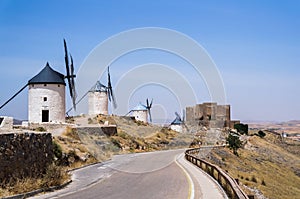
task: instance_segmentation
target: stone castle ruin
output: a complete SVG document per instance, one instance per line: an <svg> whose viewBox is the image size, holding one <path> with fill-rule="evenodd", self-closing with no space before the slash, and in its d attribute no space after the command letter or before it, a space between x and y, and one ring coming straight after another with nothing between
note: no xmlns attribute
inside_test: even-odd
<svg viewBox="0 0 300 199"><path fill-rule="evenodd" d="M207 102L207 103L200 104L196 104L195 106L190 107L186 107L186 121L188 124L204 126L204 127L219 128L234 128L234 124L241 123L238 121L232 121L231 118L230 105L219 105L216 103L211 102Z"/></svg>

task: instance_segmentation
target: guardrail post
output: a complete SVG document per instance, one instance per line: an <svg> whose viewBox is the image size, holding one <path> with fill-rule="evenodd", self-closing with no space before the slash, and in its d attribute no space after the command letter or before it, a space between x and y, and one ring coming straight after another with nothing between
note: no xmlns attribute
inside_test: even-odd
<svg viewBox="0 0 300 199"><path fill-rule="evenodd" d="M222 182L221 177L222 177L219 171L218 172L218 179L217 180L222 187Z"/></svg>

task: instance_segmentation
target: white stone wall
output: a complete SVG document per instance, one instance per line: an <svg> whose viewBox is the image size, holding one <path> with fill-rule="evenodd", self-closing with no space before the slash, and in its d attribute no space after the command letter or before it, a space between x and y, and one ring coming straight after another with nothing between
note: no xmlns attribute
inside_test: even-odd
<svg viewBox="0 0 300 199"><path fill-rule="evenodd" d="M147 123L148 121L148 111L146 110L136 110L132 111L132 116L134 116L137 121L141 121Z"/></svg>
<svg viewBox="0 0 300 199"><path fill-rule="evenodd" d="M49 110L49 122L58 123L64 123L65 121L65 86L60 84L36 84L32 85L29 85L28 98L28 122L31 123L42 123L42 110ZM45 102L44 99L46 96L47 100Z"/></svg>
<svg viewBox="0 0 300 199"><path fill-rule="evenodd" d="M1 118L3 119L0 125L0 128L3 129L8 130L12 130L13 128L13 117L4 116L0 116L0 118Z"/></svg>
<svg viewBox="0 0 300 199"><path fill-rule="evenodd" d="M173 130L181 133L182 131L182 125L179 125L175 124L177 125L173 124L169 127Z"/></svg>
<svg viewBox="0 0 300 199"><path fill-rule="evenodd" d="M89 115L94 115L99 114L108 115L108 93L103 91L100 92L96 91L94 92L89 92L88 97L88 111Z"/></svg>

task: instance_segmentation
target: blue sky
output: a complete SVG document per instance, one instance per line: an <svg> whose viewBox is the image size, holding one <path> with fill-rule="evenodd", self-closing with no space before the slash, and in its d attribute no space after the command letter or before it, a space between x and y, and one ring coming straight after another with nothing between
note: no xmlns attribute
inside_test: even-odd
<svg viewBox="0 0 300 199"><path fill-rule="evenodd" d="M51 66L59 71L64 72L62 39L67 38L69 48L75 60L77 70L86 57L98 44L114 34L134 28L149 27L159 27L172 29L184 33L195 40L204 47L216 64L223 78L228 103L232 106L232 115L234 119L249 120L285 120L300 119L300 92L299 88L300 82L300 2L296 0L278 1L180 1L96 1L36 1L0 0L0 62L1 72L0 81L1 85L0 104L10 97L20 88L49 61ZM112 81L116 82L123 73L140 64L152 62L166 63L187 77L193 77L193 72L188 66L167 53L148 50L131 54L121 58L111 66L111 72L115 74ZM27 119L27 92L25 91L0 111L0 115L8 115L23 119ZM196 91L200 102L210 100L202 80L197 80L195 76L189 81ZM144 92L150 93L161 105L168 104L167 99L170 95L162 96L162 90L150 87L145 87ZM132 105L139 101L144 101L144 97L140 97L137 91L131 101ZM167 115L172 118L173 112L169 106ZM178 109L175 104L174 112Z"/></svg>

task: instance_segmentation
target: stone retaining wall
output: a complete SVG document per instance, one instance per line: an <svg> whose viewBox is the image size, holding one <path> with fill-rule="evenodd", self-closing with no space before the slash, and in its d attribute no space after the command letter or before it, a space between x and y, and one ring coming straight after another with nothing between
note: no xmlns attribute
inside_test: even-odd
<svg viewBox="0 0 300 199"><path fill-rule="evenodd" d="M53 159L53 154L52 137L50 133L45 134L25 133L20 134L16 133L9 134L0 134L0 182L4 183L13 180L26 177L37 177L45 173L47 166L52 163Z"/></svg>

